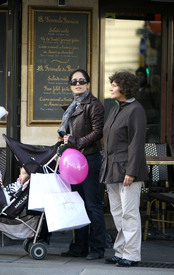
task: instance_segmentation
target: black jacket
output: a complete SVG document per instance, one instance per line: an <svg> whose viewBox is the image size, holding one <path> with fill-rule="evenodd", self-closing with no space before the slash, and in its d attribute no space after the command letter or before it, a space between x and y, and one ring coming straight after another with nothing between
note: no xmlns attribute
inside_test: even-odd
<svg viewBox="0 0 174 275"><path fill-rule="evenodd" d="M75 148L79 150L85 155L93 154L100 151L101 150L100 139L101 139L103 135L104 117L104 109L102 103L95 97L90 93L88 95L81 103L77 108L71 117L70 122L71 120L72 132L72 136L69 137L68 142L68 147L71 148Z"/></svg>

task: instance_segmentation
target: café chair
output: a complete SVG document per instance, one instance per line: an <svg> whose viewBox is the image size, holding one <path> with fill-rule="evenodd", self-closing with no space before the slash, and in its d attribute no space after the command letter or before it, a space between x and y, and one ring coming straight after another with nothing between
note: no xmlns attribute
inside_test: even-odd
<svg viewBox="0 0 174 275"><path fill-rule="evenodd" d="M164 206L163 204L161 209L161 203L160 196L158 196L161 192L165 193L168 189L168 170L167 165L157 165L153 164L155 165L148 165L149 175L149 181L145 183L146 193L146 204L147 202L146 209L145 227L144 231L143 238L145 241L147 238L149 226L149 222L154 223L152 222L157 222L158 226L158 230L160 230L161 229L161 213L164 212ZM146 143L145 146L145 150L146 156L167 156L167 144ZM162 224L163 228L163 233L164 231L164 221L163 222ZM156 214L156 218L153 218L154 214ZM162 220L164 220L163 216Z"/></svg>
<svg viewBox="0 0 174 275"><path fill-rule="evenodd" d="M165 234L165 224L174 224L174 220L172 216L167 218L166 215L166 206L169 205L173 207L173 211L174 209L174 193L170 192L166 193L151 193L150 196L151 200L148 200L147 204L146 217L144 234L143 238L145 242L146 239L147 241L149 223L150 221L153 222L157 222L159 225L161 222L162 226L162 234L166 235ZM152 213L152 205L154 202L158 202L158 213L156 218L153 217L151 211ZM161 207L160 209L160 205L161 203Z"/></svg>
<svg viewBox="0 0 174 275"><path fill-rule="evenodd" d="M6 148L0 148L0 170L2 174L2 179L4 182L5 177L6 167Z"/></svg>
<svg viewBox="0 0 174 275"><path fill-rule="evenodd" d="M0 148L0 169L2 176L2 180L4 183L6 168L6 148ZM1 231L1 245L4 246L4 235Z"/></svg>
<svg viewBox="0 0 174 275"><path fill-rule="evenodd" d="M171 186L170 187L174 189L174 165L173 165L169 168L171 168L169 172L170 172L169 176L170 175L171 182ZM174 144L169 144L169 151L171 156L174 157Z"/></svg>
<svg viewBox="0 0 174 275"><path fill-rule="evenodd" d="M168 170L167 165L148 165L149 177L149 191L152 191L160 189L158 188L167 187L168 185ZM146 143L145 146L145 152L146 156L167 156L167 145L166 143L162 144L156 143ZM146 185L148 184L147 182Z"/></svg>

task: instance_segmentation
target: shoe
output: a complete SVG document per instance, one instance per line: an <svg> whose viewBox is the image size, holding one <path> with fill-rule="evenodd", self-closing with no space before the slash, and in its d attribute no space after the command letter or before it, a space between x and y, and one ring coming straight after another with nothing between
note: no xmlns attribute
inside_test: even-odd
<svg viewBox="0 0 174 275"><path fill-rule="evenodd" d="M94 252L92 252L87 255L86 260L94 260L103 258L104 256Z"/></svg>
<svg viewBox="0 0 174 275"><path fill-rule="evenodd" d="M122 259L116 256L111 257L113 258L109 258L105 259L105 263L108 264L116 264Z"/></svg>
<svg viewBox="0 0 174 275"><path fill-rule="evenodd" d="M120 267L129 267L137 265L139 263L137 261L133 261L125 259L121 259L118 263L117 266Z"/></svg>

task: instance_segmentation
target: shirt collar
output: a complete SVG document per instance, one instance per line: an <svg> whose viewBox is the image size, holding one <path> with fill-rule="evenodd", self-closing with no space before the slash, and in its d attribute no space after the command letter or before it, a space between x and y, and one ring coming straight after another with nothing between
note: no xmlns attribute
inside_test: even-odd
<svg viewBox="0 0 174 275"><path fill-rule="evenodd" d="M127 99L126 101L119 101L115 100L115 102L119 105L120 104L127 103L131 103L136 100L134 99L136 98L129 98L131 99Z"/></svg>

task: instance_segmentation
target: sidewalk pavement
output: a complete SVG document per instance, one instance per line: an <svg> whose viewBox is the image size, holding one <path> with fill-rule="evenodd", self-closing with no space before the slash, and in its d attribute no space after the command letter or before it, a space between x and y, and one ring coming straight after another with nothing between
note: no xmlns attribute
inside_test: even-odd
<svg viewBox="0 0 174 275"><path fill-rule="evenodd" d="M139 266L127 268L119 267L112 265L105 264L103 259L89 261L84 258L64 258L60 256L60 253L68 250L69 244L72 238L72 231L62 232L58 232L52 233L50 243L47 247L47 257L42 260L33 260L28 253L24 250L22 241L17 241L9 239L5 236L5 245L0 247L0 275L41 275L103 275L155 275L159 275L163 274L168 275L174 274L174 240L167 240L159 238L148 238L148 240L142 243L142 261ZM109 244L110 248L106 248L105 258L113 256L114 254L112 247L113 244Z"/></svg>

